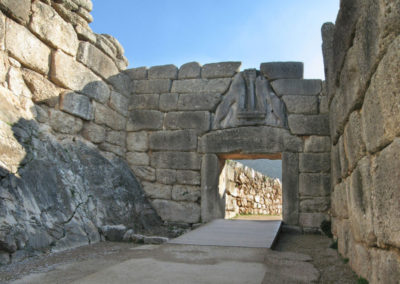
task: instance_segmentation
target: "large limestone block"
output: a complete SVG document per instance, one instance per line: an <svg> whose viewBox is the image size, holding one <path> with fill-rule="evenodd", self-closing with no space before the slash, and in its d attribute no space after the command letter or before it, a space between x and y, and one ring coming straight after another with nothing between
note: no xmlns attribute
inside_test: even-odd
<svg viewBox="0 0 400 284"><path fill-rule="evenodd" d="M154 66L149 69L148 72L148 78L151 79L177 79L178 70L176 66L171 64L168 65Z"/></svg>
<svg viewBox="0 0 400 284"><path fill-rule="evenodd" d="M94 143L100 143L104 141L105 141L106 136L106 132L104 127L101 126L91 122L86 122L88 123L84 123L83 129L82 131L82 135L85 139L89 140Z"/></svg>
<svg viewBox="0 0 400 284"><path fill-rule="evenodd" d="M148 134L145 130L140 132L131 132L127 134L127 142L126 140L127 145L127 149L131 151L146 151L148 148Z"/></svg>
<svg viewBox="0 0 400 284"><path fill-rule="evenodd" d="M7 76L8 87L13 93L13 94L21 99L23 97L27 98L31 98L32 94L29 89L26 85L23 78L22 74L19 69L12 66L9 70Z"/></svg>
<svg viewBox="0 0 400 284"><path fill-rule="evenodd" d="M142 80L147 79L147 75L148 71L147 67L137 67L139 68L134 68L128 69L123 72L127 75L128 75L131 80Z"/></svg>
<svg viewBox="0 0 400 284"><path fill-rule="evenodd" d="M156 178L157 182L164 184L175 184L176 180L176 170L164 169L156 169Z"/></svg>
<svg viewBox="0 0 400 284"><path fill-rule="evenodd" d="M368 152L374 152L387 144L400 134L400 96L398 95L400 91L400 79L399 81L400 72L399 68L400 62L399 54L400 50L400 35L390 46L387 53L381 61L373 78L366 94L362 110L362 121L364 126L363 130Z"/></svg>
<svg viewBox="0 0 400 284"><path fill-rule="evenodd" d="M395 250L383 250L374 248L370 250L372 274L370 280L371 283L395 283L399 281L400 277L400 253Z"/></svg>
<svg viewBox="0 0 400 284"><path fill-rule="evenodd" d="M283 153L282 158L282 192L283 220L286 224L295 226L299 224L299 177L298 179L299 171L299 157L297 153Z"/></svg>
<svg viewBox="0 0 400 284"><path fill-rule="evenodd" d="M131 168L137 178L141 180L150 181L155 181L156 179L156 170L153 168L149 166L141 166L131 165Z"/></svg>
<svg viewBox="0 0 400 284"><path fill-rule="evenodd" d="M347 190L348 186L346 183L347 181L339 184L335 186L333 193L332 191L331 200L331 210L332 216L335 216L341 218L348 218L348 211Z"/></svg>
<svg viewBox="0 0 400 284"><path fill-rule="evenodd" d="M40 37L40 39L49 44L54 48L58 48L69 54L74 56L76 55L79 43L77 35L72 25L64 21L52 7L41 2L38 1L33 3L32 8L32 18L29 26L32 31Z"/></svg>
<svg viewBox="0 0 400 284"><path fill-rule="evenodd" d="M150 162L149 156L147 153L141 152L128 152L126 155L127 162L131 165L144 166L148 166Z"/></svg>
<svg viewBox="0 0 400 284"><path fill-rule="evenodd" d="M200 78L201 70L201 65L197 62L190 62L185 64L184 64L180 67L178 75L179 80L180 79L191 79Z"/></svg>
<svg viewBox="0 0 400 284"><path fill-rule="evenodd" d="M132 95L129 100L129 108L130 110L135 109L145 109L149 110L153 109L154 110L158 110L159 106L160 96L159 94L135 94L137 95Z"/></svg>
<svg viewBox="0 0 400 284"><path fill-rule="evenodd" d="M4 172L6 170L12 173L16 173L20 166L21 162L23 162L27 154L26 151L19 141L15 137L13 129L7 122L8 121L3 121L3 116L1 111L0 112L0 161L1 167ZM0 110L2 111L2 106L0 106Z"/></svg>
<svg viewBox="0 0 400 284"><path fill-rule="evenodd" d="M341 181L342 178L341 173L340 157L339 150L339 145L335 144L337 145L333 145L331 149L331 174L332 186L334 186Z"/></svg>
<svg viewBox="0 0 400 284"><path fill-rule="evenodd" d="M194 110L194 111L198 110L202 110L213 111L221 100L221 94L217 93L195 93L191 94L181 94L179 95L179 99L177 103L177 109L182 111L183 110Z"/></svg>
<svg viewBox="0 0 400 284"><path fill-rule="evenodd" d="M200 173L197 171L182 170L178 170L176 173L176 179L177 183L181 184L196 185L200 185Z"/></svg>
<svg viewBox="0 0 400 284"><path fill-rule="evenodd" d="M104 142L99 145L99 149L100 149L104 151L112 153L120 157L124 157L125 155L125 150L123 147L106 142Z"/></svg>
<svg viewBox="0 0 400 284"><path fill-rule="evenodd" d="M351 227L354 239L358 242L362 242L370 246L376 245L376 233L373 227L374 223L373 209L373 202L374 197L372 195L374 191L374 187L372 177L370 172L371 164L368 157L365 157L359 161L357 168L353 172L350 177L349 187L346 189L348 194L347 199L348 199L349 217L351 223Z"/></svg>
<svg viewBox="0 0 400 284"><path fill-rule="evenodd" d="M275 92L278 96L291 95L319 95L321 91L322 87L322 81L313 79L282 79L271 82L271 85Z"/></svg>
<svg viewBox="0 0 400 284"><path fill-rule="evenodd" d="M227 91L231 81L231 78L223 78L219 79L195 79L177 80L173 81L171 92L178 93L224 93Z"/></svg>
<svg viewBox="0 0 400 284"><path fill-rule="evenodd" d="M260 68L261 73L269 80L284 79L302 79L303 77L304 64L301 62L269 62L265 63L261 63Z"/></svg>
<svg viewBox="0 0 400 284"><path fill-rule="evenodd" d="M282 98L286 106L287 112L290 114L318 114L318 105L319 101L317 96L288 96L286 95L282 97Z"/></svg>
<svg viewBox="0 0 400 284"><path fill-rule="evenodd" d="M126 136L126 132L124 131L118 131L110 130L112 131L108 131L106 137L106 142L124 147L125 147Z"/></svg>
<svg viewBox="0 0 400 284"><path fill-rule="evenodd" d="M237 73L240 71L241 62L220 62L218 63L214 63L206 64L202 67L201 74L202 78L206 78L210 79L213 78L232 77Z"/></svg>
<svg viewBox="0 0 400 284"><path fill-rule="evenodd" d="M330 172L330 154L328 153L300 153L299 166L300 172L305 173L326 173Z"/></svg>
<svg viewBox="0 0 400 284"><path fill-rule="evenodd" d="M177 110L177 105L179 97L179 94L175 93L167 93L165 94L161 94L159 100L159 109L162 111L170 111Z"/></svg>
<svg viewBox="0 0 400 284"><path fill-rule="evenodd" d="M50 54L51 50L24 27L12 21L7 19L6 22L6 36L5 40L7 49L11 55L17 59L26 66L42 74L47 74L49 70L49 62Z"/></svg>
<svg viewBox="0 0 400 284"><path fill-rule="evenodd" d="M307 228L312 228L319 229L321 225L322 222L326 220L329 220L329 216L327 214L323 213L300 213L299 216L299 222L300 226Z"/></svg>
<svg viewBox="0 0 400 284"><path fill-rule="evenodd" d="M128 115L128 98L127 98L123 95L117 92L113 91L111 91L109 105L111 108L123 115L126 116Z"/></svg>
<svg viewBox="0 0 400 284"><path fill-rule="evenodd" d="M313 196L317 197L328 196L330 193L330 174L310 173L301 173L299 176L299 192L301 196Z"/></svg>
<svg viewBox="0 0 400 284"><path fill-rule="evenodd" d="M87 66L97 74L107 80L110 77L115 75L119 73L119 71L115 64L113 60L106 55L100 50L89 42L80 42L77 56L77 60Z"/></svg>
<svg viewBox="0 0 400 284"><path fill-rule="evenodd" d="M197 203L189 202L180 202L164 200L156 199L151 202L156 211L159 215L164 221L176 222L189 223L198 223L200 220L200 207Z"/></svg>
<svg viewBox="0 0 400 284"><path fill-rule="evenodd" d="M62 90L52 83L43 76L35 72L28 69L23 69L22 72L23 77L26 84L30 90L32 94L32 100L36 103L45 103L51 106L55 105L59 95Z"/></svg>
<svg viewBox="0 0 400 284"><path fill-rule="evenodd" d="M172 169L195 170L199 170L201 161L199 155L193 152L153 152L151 156L151 165L157 168Z"/></svg>
<svg viewBox="0 0 400 284"><path fill-rule="evenodd" d="M124 130L125 128L126 122L126 118L117 112L104 105L99 103L95 103L95 113L94 117L97 124L102 124L107 126L115 130Z"/></svg>
<svg viewBox="0 0 400 284"><path fill-rule="evenodd" d="M135 80L133 83L133 93L146 94L156 93L155 94L167 93L170 91L171 85L171 80L169 79L153 79L151 80Z"/></svg>
<svg viewBox="0 0 400 284"><path fill-rule="evenodd" d="M389 246L400 247L400 225L399 221L400 215L400 192L399 188L400 182L400 139L397 138L377 156L373 173L373 179L374 187L373 192L365 192L364 194L367 198L367 194L373 194L374 209L374 230L378 238L378 245L388 244ZM372 186L367 184L364 186ZM368 188L363 189L368 191Z"/></svg>
<svg viewBox="0 0 400 284"><path fill-rule="evenodd" d="M341 171L340 173L342 177L344 177L348 176L349 172L348 168L349 170L348 164L349 166L347 155L345 149L343 136L341 136L338 142L338 147L340 166Z"/></svg>
<svg viewBox="0 0 400 284"><path fill-rule="evenodd" d="M236 152L247 153L279 153L289 148L293 149L296 153L296 150L302 150L302 141L294 138L289 134L287 130L273 127L242 127L240 128L235 128L223 130L219 130L208 133L201 138L199 150L204 153L232 153Z"/></svg>
<svg viewBox="0 0 400 284"><path fill-rule="evenodd" d="M170 200L171 198L171 192L172 188L170 185L160 184L158 183L142 182L144 193L145 191L146 196L152 199L165 199Z"/></svg>
<svg viewBox="0 0 400 284"><path fill-rule="evenodd" d="M175 151L173 150L184 151L193 150L197 149L197 136L195 130L178 130L176 131L160 131L154 132L150 134L150 143L149 145L151 150L164 150Z"/></svg>
<svg viewBox="0 0 400 284"><path fill-rule="evenodd" d="M51 110L50 111L49 116L50 126L56 131L65 134L75 134L79 132L82 128L83 124L82 120L78 118L58 110L53 109Z"/></svg>
<svg viewBox="0 0 400 284"><path fill-rule="evenodd" d="M201 195L201 190L199 186L178 185L174 185L172 189L172 200L179 201L187 201L196 202L200 199Z"/></svg>
<svg viewBox="0 0 400 284"><path fill-rule="evenodd" d="M163 123L163 113L155 110L134 110L130 112L130 113L127 125L127 131L153 130L157 130L162 129Z"/></svg>
<svg viewBox="0 0 400 284"><path fill-rule="evenodd" d="M365 154L365 145L362 138L362 133L363 131L361 117L358 112L353 112L350 116L349 120L344 132L343 138L344 146L347 154L348 164L349 171L353 170L357 163Z"/></svg>
<svg viewBox="0 0 400 284"><path fill-rule="evenodd" d="M167 129L195 129L201 132L206 131L210 129L210 113L203 111L194 111L192 112L170 112L166 114L164 124Z"/></svg>
<svg viewBox="0 0 400 284"><path fill-rule="evenodd" d="M288 120L289 128L293 134L302 135L316 135L327 136L330 134L329 129L329 119L327 115L301 115L293 114L288 116Z"/></svg>
<svg viewBox="0 0 400 284"><path fill-rule="evenodd" d="M93 108L89 98L87 96L81 95L73 92L65 91L60 97L60 109L71 114L79 117L86 120L92 120L93 118Z"/></svg>
<svg viewBox="0 0 400 284"><path fill-rule="evenodd" d="M72 0L73 2L82 8L88 11L88 12L92 11L93 7L92 1L90 0Z"/></svg>
<svg viewBox="0 0 400 284"><path fill-rule="evenodd" d="M0 0L0 9L4 11L14 19L18 21L20 23L24 24L28 23L31 12L31 1L29 0Z"/></svg>
<svg viewBox="0 0 400 284"><path fill-rule="evenodd" d="M331 148L330 137L326 136L310 136L305 139L304 150L306 152L330 152Z"/></svg>
<svg viewBox="0 0 400 284"><path fill-rule="evenodd" d="M314 198L310 198L302 199L300 202L300 212L305 213L322 212L326 212L330 207L330 201L329 197L312 197Z"/></svg>
<svg viewBox="0 0 400 284"><path fill-rule="evenodd" d="M366 279L371 279L371 275L372 271L371 262L372 262L370 249L363 244L355 242L350 240L347 245L349 249L349 255L350 261L349 263L352 269L360 276ZM375 282L378 283L380 282Z"/></svg>
<svg viewBox="0 0 400 284"><path fill-rule="evenodd" d="M76 61L71 57L58 50L52 54L52 65L50 75L52 81L64 87L75 91L79 91L96 100L103 103L109 98L110 91L107 85L97 76L84 66Z"/></svg>

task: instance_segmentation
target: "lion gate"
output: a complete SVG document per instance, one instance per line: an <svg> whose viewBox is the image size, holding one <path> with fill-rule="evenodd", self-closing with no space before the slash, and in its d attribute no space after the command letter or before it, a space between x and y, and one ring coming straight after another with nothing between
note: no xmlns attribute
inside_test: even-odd
<svg viewBox="0 0 400 284"><path fill-rule="evenodd" d="M173 65L136 68L125 71L133 81L133 90L129 106L130 115L127 125L127 160L135 174L141 181L144 190L157 212L165 221L191 224L209 221L216 218L223 218L225 210L224 193L218 190L218 179L225 159L250 159L259 158L282 159L283 207L283 220L285 225L312 231L318 229L322 221L328 218L330 187L330 144L327 99L324 94L321 80L303 80L303 64L298 62L281 62L261 63L260 70L250 69L239 72L241 62L226 62L201 65L195 62L182 65L179 69Z"/></svg>

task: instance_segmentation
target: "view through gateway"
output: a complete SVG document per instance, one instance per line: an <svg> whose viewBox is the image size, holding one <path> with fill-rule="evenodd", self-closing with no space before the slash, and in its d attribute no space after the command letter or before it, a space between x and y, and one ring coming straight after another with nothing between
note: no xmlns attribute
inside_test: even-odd
<svg viewBox="0 0 400 284"><path fill-rule="evenodd" d="M249 160L234 160L226 159L223 168L219 177L219 194L221 198L225 203L225 219L267 220L282 220L282 160L259 159Z"/></svg>

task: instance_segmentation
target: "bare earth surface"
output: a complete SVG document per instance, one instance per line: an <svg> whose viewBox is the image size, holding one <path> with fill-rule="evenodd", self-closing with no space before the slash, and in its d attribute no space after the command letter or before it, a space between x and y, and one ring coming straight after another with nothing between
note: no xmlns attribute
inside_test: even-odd
<svg viewBox="0 0 400 284"><path fill-rule="evenodd" d="M306 254L312 257L312 261L311 262L320 273L319 283L339 283L343 284L348 283L357 283L357 276L351 269L346 260L339 255L336 250L329 248L332 242L332 240L325 236L309 234L299 234L281 233L274 247L274 250L286 252L293 252Z"/></svg>
<svg viewBox="0 0 400 284"><path fill-rule="evenodd" d="M276 276L271 278L271 271L280 270L285 274L301 274L306 267L310 272L310 264L314 266L320 275L318 280L312 283L356 283L357 277L337 254L337 251L329 248L331 240L326 237L318 235L306 235L282 233L274 248L278 252L272 252L268 249L252 251L242 248L237 248L237 253L231 249L227 250L217 247L174 246L170 245L154 246L139 246L129 243L118 243L104 242L42 257L31 258L21 263L0 267L0 283L6 283L23 278L17 283L70 283L78 280L78 283L95 283L89 276L104 271L103 277L113 272L113 267L118 267L124 271L129 270L129 267L139 268L138 264L144 261L149 270L155 272L149 265L160 265L159 270L166 269L173 263L180 263L182 269L189 269L194 268L193 264L199 265L197 269L208 271L221 270L218 265L224 262L213 261L214 256L219 257L223 256L225 263L230 259L236 262L235 267L249 270L254 269L253 273L259 275L263 270L263 260L262 254L264 254L264 264L268 266L267 273L261 278L263 283L275 283L281 279ZM226 282L237 283L227 274ZM114 283L139 283L141 282L117 281ZM285 283L311 283L311 281L294 282L290 281ZM204 283L201 278L199 282L195 280L190 283ZM242 282L245 283L260 283L261 279L256 282ZM294 261L289 261L292 253ZM158 283L163 283L161 275ZM159 260L155 262L149 261L151 259ZM311 257L302 257L302 254L307 255ZM203 259L197 259L200 255ZM79 278L85 280L80 282ZM191 259L196 256L196 260ZM117 275L121 275L120 270ZM195 269L192 274L196 273ZM247 257L243 257L248 253Z"/></svg>

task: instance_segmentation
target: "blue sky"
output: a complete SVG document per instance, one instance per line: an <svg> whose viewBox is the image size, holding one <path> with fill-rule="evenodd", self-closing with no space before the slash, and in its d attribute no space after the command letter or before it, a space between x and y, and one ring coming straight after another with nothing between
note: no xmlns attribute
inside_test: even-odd
<svg viewBox="0 0 400 284"><path fill-rule="evenodd" d="M242 61L242 70L248 68L259 68L260 62L281 61L302 61L306 64L304 78L324 78L323 71L320 28L324 22L334 22L339 8L339 0L149 0L93 0L94 7L92 13L94 20L90 27L97 33L108 33L117 38L122 44L131 67L162 65L171 63L179 66L187 62L196 61L202 64L224 61Z"/></svg>

